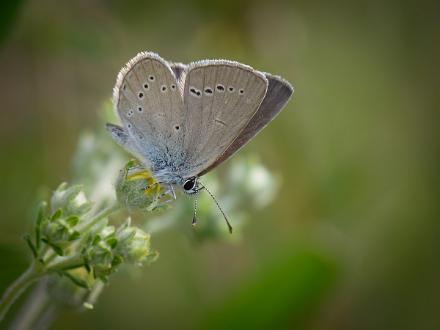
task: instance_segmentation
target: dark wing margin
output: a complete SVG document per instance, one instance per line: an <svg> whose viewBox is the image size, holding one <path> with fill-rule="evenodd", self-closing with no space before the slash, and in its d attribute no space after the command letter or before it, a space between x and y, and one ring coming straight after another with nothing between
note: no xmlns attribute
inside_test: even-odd
<svg viewBox="0 0 440 330"><path fill-rule="evenodd" d="M187 65L186 65L182 63L169 63L171 68L175 75L176 76L176 80L178 81L182 80L183 75L186 69Z"/></svg>
<svg viewBox="0 0 440 330"><path fill-rule="evenodd" d="M229 158L234 154L249 141L259 132L281 111L292 95L294 90L290 83L280 77L265 73L265 75L268 81L268 88L265 96L259 108L246 126L233 142L217 160L211 165L200 173L198 176L202 176Z"/></svg>

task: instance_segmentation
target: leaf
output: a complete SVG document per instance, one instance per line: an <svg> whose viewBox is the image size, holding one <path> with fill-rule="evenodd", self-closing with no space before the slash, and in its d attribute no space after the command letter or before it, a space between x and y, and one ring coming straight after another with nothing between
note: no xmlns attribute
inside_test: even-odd
<svg viewBox="0 0 440 330"><path fill-rule="evenodd" d="M92 270L91 266L89 265L89 261L87 257L84 257L84 266L87 272L90 273Z"/></svg>
<svg viewBox="0 0 440 330"><path fill-rule="evenodd" d="M41 226L45 219L45 210L48 204L44 201L40 203L36 222L35 234L36 250L39 252L41 244Z"/></svg>
<svg viewBox="0 0 440 330"><path fill-rule="evenodd" d="M36 248L31 239L31 236L29 234L25 234L23 238L26 242L31 250L34 258L38 258L38 253Z"/></svg>
<svg viewBox="0 0 440 330"><path fill-rule="evenodd" d="M64 250L60 247L58 245L54 244L45 238L43 238L42 241L48 245L60 256L64 256Z"/></svg>
<svg viewBox="0 0 440 330"><path fill-rule="evenodd" d="M79 239L81 235L78 231L74 231L69 237L69 241L73 241L78 239L78 237Z"/></svg>
<svg viewBox="0 0 440 330"><path fill-rule="evenodd" d="M108 283L108 276L104 275L100 275L102 276L96 277L98 278L104 283L106 283L104 284Z"/></svg>
<svg viewBox="0 0 440 330"><path fill-rule="evenodd" d="M50 221L54 221L56 220L62 216L62 209L60 208L56 210L52 215L50 219L52 220Z"/></svg>
<svg viewBox="0 0 440 330"><path fill-rule="evenodd" d="M108 239L107 238L106 243L113 249L117 246L118 240L114 237L112 237Z"/></svg>
<svg viewBox="0 0 440 330"><path fill-rule="evenodd" d="M79 221L79 217L75 216L69 216L66 220L66 221L70 227L74 227Z"/></svg>
<svg viewBox="0 0 440 330"><path fill-rule="evenodd" d="M112 261L112 267L116 267L122 263L123 262L123 258L120 256L115 256Z"/></svg>
<svg viewBox="0 0 440 330"><path fill-rule="evenodd" d="M83 280L76 277L68 272L63 272L63 275L70 279L72 282L78 286L88 290L90 290L90 287L87 282Z"/></svg>
<svg viewBox="0 0 440 330"><path fill-rule="evenodd" d="M98 234L93 238L92 245L94 246L100 242L101 240L101 238L99 234Z"/></svg>

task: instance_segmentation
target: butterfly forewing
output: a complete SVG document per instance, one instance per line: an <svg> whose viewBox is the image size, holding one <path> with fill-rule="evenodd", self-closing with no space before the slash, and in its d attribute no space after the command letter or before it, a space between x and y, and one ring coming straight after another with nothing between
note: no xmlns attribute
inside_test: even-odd
<svg viewBox="0 0 440 330"><path fill-rule="evenodd" d="M164 163L169 163L170 156L180 153L182 144L183 104L182 95L174 73L167 62L154 53L140 53L128 63L126 67L122 69L119 75L114 94L114 103L125 129L135 142L137 148L149 167L159 167Z"/></svg>
<svg viewBox="0 0 440 330"><path fill-rule="evenodd" d="M268 83L268 88L265 96L257 111L245 127L240 133L229 147L210 166L202 171L201 175L205 174L226 160L234 154L249 141L269 123L283 108L286 103L287 103L293 92L293 88L285 79L265 73Z"/></svg>
<svg viewBox="0 0 440 330"><path fill-rule="evenodd" d="M184 95L185 108L183 148L186 156L185 161L185 167L182 171L182 175L187 177L200 174L203 170L209 167L228 147L245 127L257 110L265 95L267 88L267 79L263 74L239 63L227 61L203 61L189 65L185 76Z"/></svg>

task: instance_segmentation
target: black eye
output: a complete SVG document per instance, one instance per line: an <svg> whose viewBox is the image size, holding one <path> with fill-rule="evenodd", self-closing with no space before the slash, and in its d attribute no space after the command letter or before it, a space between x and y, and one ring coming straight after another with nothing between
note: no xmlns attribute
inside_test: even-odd
<svg viewBox="0 0 440 330"><path fill-rule="evenodd" d="M189 191L193 189L195 185L195 179L194 178L186 180L183 186L184 190Z"/></svg>

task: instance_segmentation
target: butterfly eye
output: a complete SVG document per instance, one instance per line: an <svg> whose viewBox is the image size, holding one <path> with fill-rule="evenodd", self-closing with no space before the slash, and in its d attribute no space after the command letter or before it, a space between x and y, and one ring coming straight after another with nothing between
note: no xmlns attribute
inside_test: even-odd
<svg viewBox="0 0 440 330"><path fill-rule="evenodd" d="M184 186L183 184L183 189L188 193L194 193L197 191L195 190L196 184L196 176L185 181Z"/></svg>

